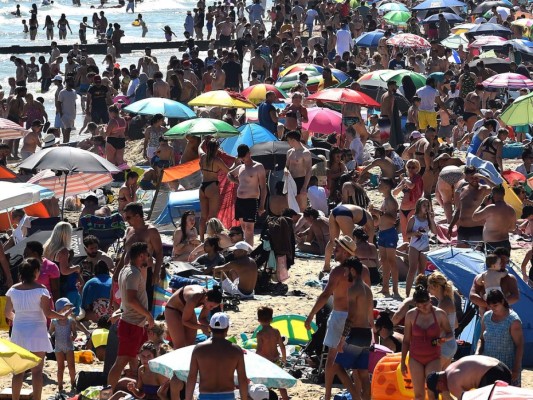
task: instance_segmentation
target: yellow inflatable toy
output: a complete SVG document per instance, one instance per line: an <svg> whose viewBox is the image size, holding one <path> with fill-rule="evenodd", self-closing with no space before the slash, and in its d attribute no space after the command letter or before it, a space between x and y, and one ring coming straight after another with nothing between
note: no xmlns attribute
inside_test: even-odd
<svg viewBox="0 0 533 400"><path fill-rule="evenodd" d="M136 26L136 27L140 26L140 21L137 19L132 22L132 26Z"/></svg>

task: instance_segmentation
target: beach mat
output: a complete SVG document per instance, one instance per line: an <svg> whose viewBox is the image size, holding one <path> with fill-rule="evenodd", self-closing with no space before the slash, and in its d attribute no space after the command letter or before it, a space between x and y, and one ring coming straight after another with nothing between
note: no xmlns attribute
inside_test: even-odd
<svg viewBox="0 0 533 400"><path fill-rule="evenodd" d="M324 255L319 255L308 253L303 252L299 251L296 251L295 254L296 257L306 259L323 259L324 257Z"/></svg>

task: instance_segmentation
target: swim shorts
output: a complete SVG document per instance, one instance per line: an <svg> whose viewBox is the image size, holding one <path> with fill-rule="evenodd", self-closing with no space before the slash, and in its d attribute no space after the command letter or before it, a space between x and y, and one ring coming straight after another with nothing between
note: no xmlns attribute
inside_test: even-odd
<svg viewBox="0 0 533 400"><path fill-rule="evenodd" d="M378 245L379 247L388 248L396 248L398 243L398 235L397 231L395 227L393 227L379 232L378 239Z"/></svg>
<svg viewBox="0 0 533 400"><path fill-rule="evenodd" d="M386 142L389 140L391 131L391 120L387 117L383 117L378 119L378 124L380 135L380 139L382 143Z"/></svg>
<svg viewBox="0 0 533 400"><path fill-rule="evenodd" d="M423 130L427 129L428 126L436 129L437 127L437 113L433 111L429 111L419 110L418 115L418 125L419 129L423 129Z"/></svg>
<svg viewBox="0 0 533 400"><path fill-rule="evenodd" d="M334 362L346 369L353 369L364 370L368 369L369 357L369 349L371 345L372 336L372 332L370 328L352 328L349 335L346 339L346 344L342 353L338 353Z"/></svg>
<svg viewBox="0 0 533 400"><path fill-rule="evenodd" d="M235 397L234 392L224 392L222 393L200 393L198 399L199 400L235 400Z"/></svg>
<svg viewBox="0 0 533 400"><path fill-rule="evenodd" d="M258 199L251 198L249 199L236 198L235 205L235 219L241 219L245 222L251 222L256 223L256 217L258 209Z"/></svg>
<svg viewBox="0 0 533 400"><path fill-rule="evenodd" d="M333 310L330 314L327 323L327 328L323 344L330 348L336 348L339 344L348 314L348 312L343 311L339 311Z"/></svg>
<svg viewBox="0 0 533 400"><path fill-rule="evenodd" d="M509 368L505 364L500 361L496 366L490 368L482 377L478 387L480 388L486 386L494 384L498 380L500 380L511 384L512 374Z"/></svg>
<svg viewBox="0 0 533 400"><path fill-rule="evenodd" d="M144 327L131 324L121 319L118 321L118 329L117 333L119 341L118 351L117 356L123 356L136 358L139 350L142 345L147 339L147 333Z"/></svg>
<svg viewBox="0 0 533 400"><path fill-rule="evenodd" d="M458 233L457 239L458 241L469 242L479 242L483 241L483 226L465 227L459 226L457 229L457 235Z"/></svg>

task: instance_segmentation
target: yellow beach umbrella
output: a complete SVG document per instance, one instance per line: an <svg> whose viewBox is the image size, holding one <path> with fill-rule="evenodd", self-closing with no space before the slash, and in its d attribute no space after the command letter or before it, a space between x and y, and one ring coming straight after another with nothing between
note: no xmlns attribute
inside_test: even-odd
<svg viewBox="0 0 533 400"><path fill-rule="evenodd" d="M239 93L222 90L217 90L204 93L198 96L192 100L187 104L190 106L215 106L233 108L240 108L244 109L255 108L255 105L244 97L243 95Z"/></svg>
<svg viewBox="0 0 533 400"><path fill-rule="evenodd" d="M38 365L41 359L29 351L5 339L0 339L0 376L3 376L11 374L19 374Z"/></svg>

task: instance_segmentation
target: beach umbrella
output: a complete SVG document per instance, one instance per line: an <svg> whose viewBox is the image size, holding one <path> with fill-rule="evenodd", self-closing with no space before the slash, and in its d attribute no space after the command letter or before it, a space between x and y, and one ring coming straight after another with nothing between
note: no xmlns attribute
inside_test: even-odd
<svg viewBox="0 0 533 400"><path fill-rule="evenodd" d="M364 33L355 39L355 44L360 47L365 47L370 48L377 47L380 39L384 36L385 31L379 29L374 31Z"/></svg>
<svg viewBox="0 0 533 400"><path fill-rule="evenodd" d="M242 349L247 378L256 384L262 384L267 387L278 388L289 388L293 386L297 383L297 379L276 365L265 358L254 353L254 352ZM149 361L149 367L152 372L160 374L170 379L175 376L180 380L186 382L188 378L191 361L192 353L196 346L192 345L173 351Z"/></svg>
<svg viewBox="0 0 533 400"><path fill-rule="evenodd" d="M0 181L0 212L4 212L16 209L21 209L30 205L38 203L43 200L54 197L54 193L50 190L42 186L29 183L14 182Z"/></svg>
<svg viewBox="0 0 533 400"><path fill-rule="evenodd" d="M365 94L361 92L355 90L344 88L328 88L314 94L308 97L308 100L317 100L326 102L339 103L349 103L356 104L367 107L372 107L379 108L380 104Z"/></svg>
<svg viewBox="0 0 533 400"><path fill-rule="evenodd" d="M533 24L533 19L525 18L519 18L521 19L517 19L511 22L511 25L518 26L525 28L528 28L532 26Z"/></svg>
<svg viewBox="0 0 533 400"><path fill-rule="evenodd" d="M313 73L317 73L321 74L323 70L323 66L317 65L318 64L304 63L296 63L298 64L291 65L285 68L279 73L279 77L282 77L290 73L298 72Z"/></svg>
<svg viewBox="0 0 533 400"><path fill-rule="evenodd" d="M514 101L500 116L503 122L504 122L508 125L515 126L533 124L533 92L526 95L518 97Z"/></svg>
<svg viewBox="0 0 533 400"><path fill-rule="evenodd" d="M425 86L426 82L426 78L424 75L408 70L390 70L386 69L367 73L363 75L359 78L358 82L367 86L379 86L386 87L386 83L390 80L394 80L399 86L402 84L402 80L405 75L410 76L417 89ZM385 83L385 85L374 81L379 80Z"/></svg>
<svg viewBox="0 0 533 400"><path fill-rule="evenodd" d="M407 25L407 21L411 18L411 13L410 13L406 11L391 11L384 15L383 19L388 23L395 26L405 26Z"/></svg>
<svg viewBox="0 0 533 400"><path fill-rule="evenodd" d="M41 362L41 359L31 352L17 345L6 339L0 339L0 376L4 376L12 374L19 374L36 366Z"/></svg>
<svg viewBox="0 0 533 400"><path fill-rule="evenodd" d="M127 96L123 95L119 95L113 98L113 104L122 103L123 106L126 106L130 104L131 103L131 99Z"/></svg>
<svg viewBox="0 0 533 400"><path fill-rule="evenodd" d="M193 110L181 103L173 100L162 98L147 98L135 102L123 108L127 112L144 115L150 115L161 114L168 118L174 118L185 119L196 118L196 115Z"/></svg>
<svg viewBox="0 0 533 400"><path fill-rule="evenodd" d="M248 100L254 104L258 104L266 99L266 93L270 91L275 92L278 100L281 100L287 98L287 94L282 90L273 85L269 84L258 84L250 86L242 91L242 95Z"/></svg>
<svg viewBox="0 0 533 400"><path fill-rule="evenodd" d="M264 168L268 170L280 170L285 168L287 152L290 148L288 142L284 141L271 141L262 143L256 144L250 149L252 159L263 164ZM312 164L314 165L323 161L316 155L312 153Z"/></svg>
<svg viewBox="0 0 533 400"><path fill-rule="evenodd" d="M466 7L466 4L460 1L456 0L426 0L414 7L413 10L417 11L424 10L440 9L456 7Z"/></svg>
<svg viewBox="0 0 533 400"><path fill-rule="evenodd" d="M104 186L114 181L111 174L99 173L86 173L82 172L70 174L67 180L67 176L61 172L57 173L51 170L43 170L28 180L28 183L34 183L49 189L55 193L58 197L65 196L71 196L86 193Z"/></svg>
<svg viewBox="0 0 533 400"><path fill-rule="evenodd" d="M280 88L284 90L288 90L296 86L299 79L299 72L295 72L287 74L283 77L279 78L275 85L275 86ZM309 79L307 83L307 87L310 92L315 92L323 81L322 73L314 72L316 73L309 73ZM348 80L348 81L352 82L350 76L343 72L339 70L332 69L333 77L334 82L335 80L335 85L337 85Z"/></svg>
<svg viewBox="0 0 533 400"><path fill-rule="evenodd" d="M379 102L381 101L381 98L384 93L387 92L386 82L378 81L382 86L366 86L362 84L361 85L360 91ZM411 105L409 101L400 93L396 92L395 95L395 103L398 107L401 113L403 114L407 113L409 108ZM371 82L370 80L366 82Z"/></svg>
<svg viewBox="0 0 533 400"><path fill-rule="evenodd" d="M273 141L278 141L277 137L267 129L256 123L249 123L238 127L239 135L227 138L223 140L220 146L221 149L228 154L235 157L237 156L237 149L239 145L244 144L248 145L251 149L255 144Z"/></svg>
<svg viewBox="0 0 533 400"><path fill-rule="evenodd" d="M204 93L189 101L188 105L193 106L213 106L233 108L243 108L241 109L255 108L255 105L240 93L223 90L217 90Z"/></svg>
<svg viewBox="0 0 533 400"><path fill-rule="evenodd" d="M451 33L455 34L459 34L466 33L475 26L478 24L472 23L464 23L462 24L456 25L450 29Z"/></svg>
<svg viewBox="0 0 533 400"><path fill-rule="evenodd" d="M483 36L500 36L506 38L512 35L512 31L508 28L498 24L492 23L484 23L475 26L469 30L467 34L474 37Z"/></svg>
<svg viewBox="0 0 533 400"><path fill-rule="evenodd" d="M14 122L4 118L0 118L0 139L5 140L22 138L27 131L25 128Z"/></svg>
<svg viewBox="0 0 533 400"><path fill-rule="evenodd" d="M500 7L512 8L514 6L510 2L503 0L500 1L492 1L484 2L478 5L472 12L472 14L483 14L491 9L493 6Z"/></svg>
<svg viewBox="0 0 533 400"><path fill-rule="evenodd" d="M221 138L239 135L239 131L231 125L221 120L208 118L197 118L179 123L164 133L164 137L165 137L171 140L174 139L183 138L187 135L192 135L196 136L209 135L215 136Z"/></svg>
<svg viewBox="0 0 533 400"><path fill-rule="evenodd" d="M395 36L387 40L387 44L393 46L416 49L425 50L429 50L431 47L430 43L425 39L419 36L413 34L407 33L403 33Z"/></svg>
<svg viewBox="0 0 533 400"><path fill-rule="evenodd" d="M329 134L333 132L341 133L342 127L342 115L341 113L330 109L318 107L308 108L308 122L303 122L302 127L306 130L315 133Z"/></svg>
<svg viewBox="0 0 533 400"><path fill-rule="evenodd" d="M434 14L426 18L422 21L423 23L438 22L439 22L439 15L443 15L446 21L450 23L459 23L464 21L464 19L457 15L458 14L447 12L443 12L438 14Z"/></svg>
<svg viewBox="0 0 533 400"><path fill-rule="evenodd" d="M522 88L533 89L533 80L527 78L520 74L514 73L503 73L490 77L481 83L488 88L501 89L505 89L518 90Z"/></svg>
<svg viewBox="0 0 533 400"><path fill-rule="evenodd" d="M507 41L508 40L502 37L496 36L489 35L491 36L480 36L474 41L468 45L468 48L475 48L488 47L490 46L495 47L504 46Z"/></svg>
<svg viewBox="0 0 533 400"><path fill-rule="evenodd" d="M453 49L458 49L460 45L463 45L463 47L467 46L469 44L469 40L463 35L465 34L453 34L441 41L441 44L446 47Z"/></svg>
<svg viewBox="0 0 533 400"><path fill-rule="evenodd" d="M491 69L498 73L510 72L510 61L505 59L499 58L489 58L483 59L483 62L486 67ZM470 68L476 68L479 60L475 60L468 63Z"/></svg>
<svg viewBox="0 0 533 400"><path fill-rule="evenodd" d="M510 10L508 9L510 8L498 6L496 12L501 16L502 20L506 20L510 14ZM486 18L490 18L494 15L493 14L491 9L484 14L482 15Z"/></svg>
<svg viewBox="0 0 533 400"><path fill-rule="evenodd" d="M409 12L409 10L404 4L391 2L392 3L383 3L379 6L377 8L384 13L387 13L391 11L402 11Z"/></svg>

